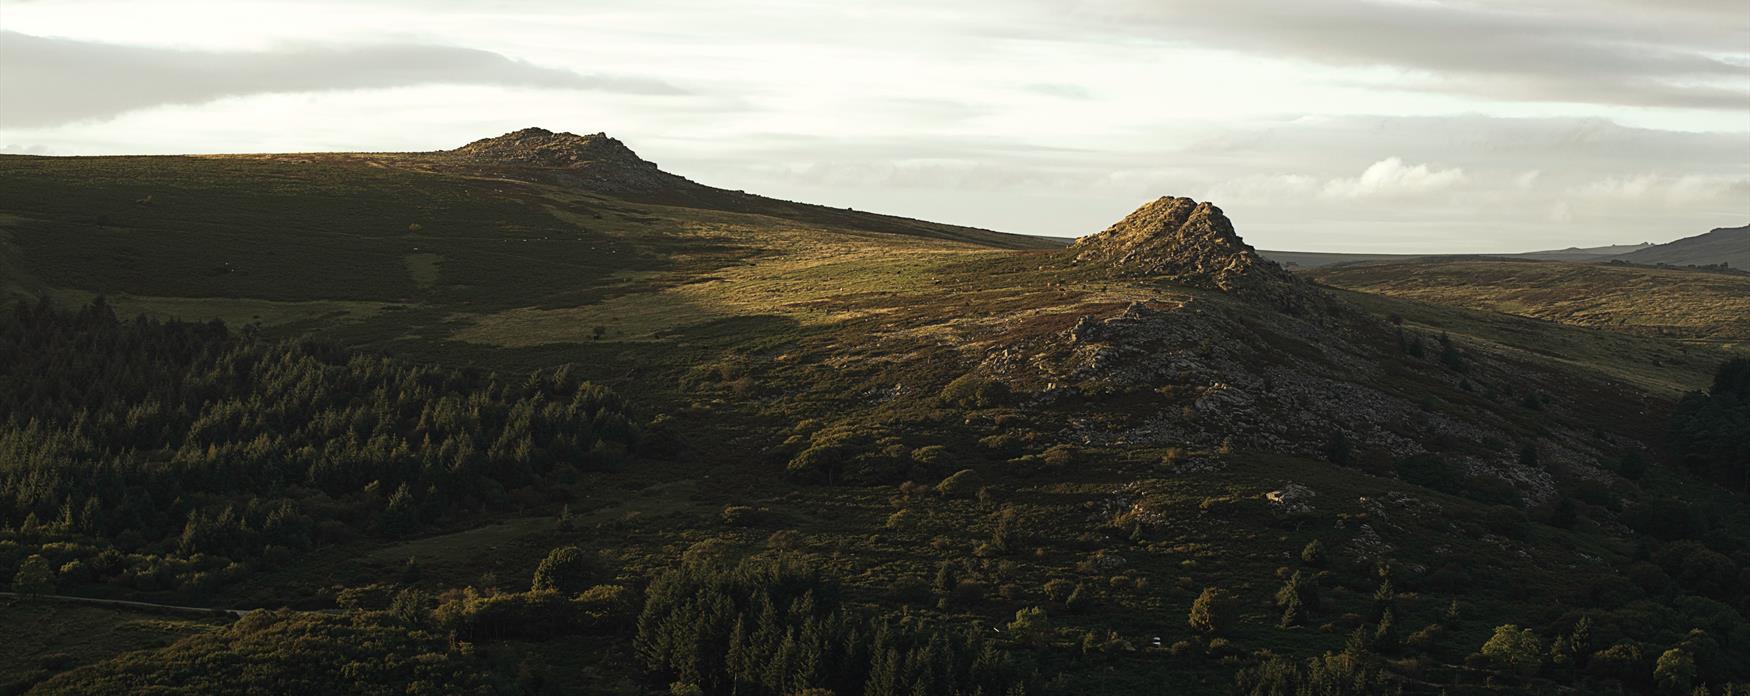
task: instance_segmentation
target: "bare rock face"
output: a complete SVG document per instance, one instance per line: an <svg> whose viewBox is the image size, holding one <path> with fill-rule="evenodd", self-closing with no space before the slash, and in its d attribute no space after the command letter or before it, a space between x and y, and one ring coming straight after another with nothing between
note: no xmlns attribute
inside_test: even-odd
<svg viewBox="0 0 1750 696"><path fill-rule="evenodd" d="M1312 294L1310 288L1275 263L1261 257L1236 234L1231 223L1216 205L1182 197L1163 197L1141 207L1102 232L1079 238L1071 248L1077 265L1096 265L1126 276L1157 276L1179 285L1221 291L1248 298L1270 300L1286 309L1300 306Z"/></svg>

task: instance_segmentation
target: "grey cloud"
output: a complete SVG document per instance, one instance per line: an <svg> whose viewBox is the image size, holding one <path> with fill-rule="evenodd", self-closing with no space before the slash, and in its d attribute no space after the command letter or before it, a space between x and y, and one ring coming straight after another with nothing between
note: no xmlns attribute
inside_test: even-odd
<svg viewBox="0 0 1750 696"><path fill-rule="evenodd" d="M534 65L491 52L451 46L413 45L350 46L304 46L252 52L182 51L41 37L0 31L0 123L8 127L38 127L114 116L128 111L160 105L201 103L225 97L263 93L382 88L428 84L510 85L595 90L640 94L679 94L679 89L656 80L584 74Z"/></svg>
<svg viewBox="0 0 1750 696"><path fill-rule="evenodd" d="M1046 35L1017 24L1007 30L1036 39L1087 40L1103 37L1166 42L1345 67L1391 67L1412 72L1410 89L1448 91L1513 101L1547 101L1711 109L1750 109L1750 66L1742 62L1750 50L1750 25L1741 1L1685 0L1674 7L1652 0L1608 0L1615 8L1601 13L1595 4L1564 0L1535 0L1488 7L1480 3L1336 2L1278 2L1274 0L1189 0L1168 3L1145 0L1092 0L1065 6L1046 0L1036 0L1035 9L1055 17L1054 32Z"/></svg>

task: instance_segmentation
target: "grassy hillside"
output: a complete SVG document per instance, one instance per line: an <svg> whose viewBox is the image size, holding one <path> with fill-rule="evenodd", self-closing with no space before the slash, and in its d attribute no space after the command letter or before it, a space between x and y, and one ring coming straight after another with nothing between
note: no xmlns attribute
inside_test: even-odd
<svg viewBox="0 0 1750 696"><path fill-rule="evenodd" d="M1321 682L1337 693L1507 693L1652 688L1655 659L1672 649L1691 655L1701 682L1750 680L1750 606L1738 578L1750 562L1750 523L1742 498L1689 472L1661 446L1678 392L1705 387L1721 354L1653 339L1357 293L1335 298L1248 256L1213 206L1176 228L1143 214L1114 247L1082 246L1089 260L1144 248L1167 257L1178 284L1077 259L1053 245L835 213L829 217L632 193L612 197L576 175L414 154L203 158L0 158L0 258L9 292L57 299L65 315L99 292L118 314L227 320L213 347L178 358L178 375L236 374L179 392L128 360L55 358L87 345L119 350L151 324L64 335L32 367L8 373L19 403L57 403L39 426L17 413L14 439L67 477L19 476L0 541L0 570L10 575L40 555L56 591L273 610L166 646L19 677L46 693L102 693L176 683L224 687L223 670L252 664L237 691L350 674L359 690L506 693L785 693L829 684L843 693L950 692L949 684L1028 685L1028 693L1271 693L1266 683ZM204 472L198 500L165 495L150 535L58 517L57 494L90 483L71 474L113 460L138 462L147 481L175 448L177 465ZM640 437L617 467L564 453L575 424L491 416L498 406L549 410L554 376L612 387ZM499 450L486 469L447 467L448 431L423 407L477 400ZM313 425L284 431L331 479L260 456L252 404L309 404ZM316 532L269 554L248 497L288 504ZM315 350L334 370L306 390L266 358L259 377L230 356L297 355ZM1502 624L1528 627L1542 644L1529 671L1505 653L1476 654ZM44 444L117 432L163 444L63 458ZM830 663L863 677L861 690L810 670ZM1690 326L1735 327L1703 303ZM889 626L879 639L839 632L864 622Z"/></svg>
<svg viewBox="0 0 1750 696"><path fill-rule="evenodd" d="M1667 337L1741 350L1750 339L1750 275L1621 265L1470 259L1455 259L1389 263L1374 263L1319 269L1308 276L1330 286L1419 301L1499 312L1636 335Z"/></svg>
<svg viewBox="0 0 1750 696"><path fill-rule="evenodd" d="M1715 229L1707 233L1670 242L1621 256L1620 260L1629 263L1655 265L1688 266L1711 266L1723 264L1735 269L1750 269L1750 225L1740 227Z"/></svg>

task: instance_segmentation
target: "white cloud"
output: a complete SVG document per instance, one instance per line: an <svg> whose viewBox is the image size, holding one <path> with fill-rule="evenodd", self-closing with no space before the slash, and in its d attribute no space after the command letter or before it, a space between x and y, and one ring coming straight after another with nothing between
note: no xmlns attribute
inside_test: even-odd
<svg viewBox="0 0 1750 696"><path fill-rule="evenodd" d="M1551 205L1546 218L1553 223L1564 224L1572 221L1574 217L1572 209L1569 203L1565 200L1559 200Z"/></svg>
<svg viewBox="0 0 1750 696"><path fill-rule="evenodd" d="M1646 197L1660 185L1660 177L1652 174L1642 174L1640 175L1611 177L1590 182L1579 188L1576 192L1594 198L1639 200Z"/></svg>
<svg viewBox="0 0 1750 696"><path fill-rule="evenodd" d="M1427 194L1446 190L1465 182L1467 178L1462 168L1434 169L1425 164L1407 166L1399 157L1392 157L1373 163L1357 178L1331 180L1324 185L1323 196L1335 198L1397 198Z"/></svg>
<svg viewBox="0 0 1750 696"><path fill-rule="evenodd" d="M1750 211L1750 178L1745 177L1686 175L1671 181L1666 188L1665 194L1667 202L1679 205L1689 205L1713 203L1730 205L1735 204L1742 210Z"/></svg>
<svg viewBox="0 0 1750 696"><path fill-rule="evenodd" d="M1251 175L1220 182L1209 189L1204 198L1222 204L1253 202L1279 202L1286 198L1303 199L1320 191L1322 181L1317 177L1301 174L1274 174L1270 175Z"/></svg>
<svg viewBox="0 0 1750 696"><path fill-rule="evenodd" d="M1740 211L1750 217L1750 176L1723 174L1691 174L1676 176L1646 173L1632 176L1611 177L1592 181L1576 188L1573 192L1595 199L1655 202L1674 207L1700 206Z"/></svg>

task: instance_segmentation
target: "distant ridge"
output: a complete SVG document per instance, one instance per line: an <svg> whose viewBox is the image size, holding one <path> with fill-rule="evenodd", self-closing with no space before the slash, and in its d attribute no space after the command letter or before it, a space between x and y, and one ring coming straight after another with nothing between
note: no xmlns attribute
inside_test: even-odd
<svg viewBox="0 0 1750 696"><path fill-rule="evenodd" d="M656 164L642 158L623 142L604 133L581 135L531 126L494 137L480 139L454 149L425 154L445 164L472 169L488 168L494 176L577 188L637 202L765 215L802 222L860 230L945 239L1001 248L1055 248L1062 244L1056 240L781 200L704 185L660 169Z"/></svg>
<svg viewBox="0 0 1750 696"><path fill-rule="evenodd" d="M1717 228L1706 233L1650 247L1612 258L1631 263L1657 265L1688 266L1713 266L1724 264L1734 269L1750 271L1750 225L1731 228Z"/></svg>

